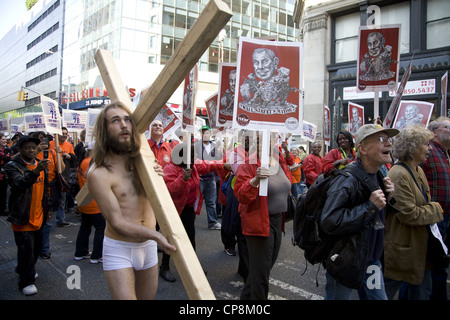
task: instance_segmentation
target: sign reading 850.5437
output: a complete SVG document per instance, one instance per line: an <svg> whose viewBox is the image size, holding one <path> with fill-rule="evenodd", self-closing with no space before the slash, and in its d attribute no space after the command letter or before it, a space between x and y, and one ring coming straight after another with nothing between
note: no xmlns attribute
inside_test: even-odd
<svg viewBox="0 0 450 320"><path fill-rule="evenodd" d="M45 96L41 95L41 103L44 119L46 130L49 133L62 135L61 124L61 117L58 106L57 102Z"/></svg>

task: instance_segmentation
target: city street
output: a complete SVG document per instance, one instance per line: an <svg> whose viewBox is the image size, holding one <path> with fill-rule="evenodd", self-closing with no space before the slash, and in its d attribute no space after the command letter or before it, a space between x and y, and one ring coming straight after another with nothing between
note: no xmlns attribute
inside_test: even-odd
<svg viewBox="0 0 450 320"><path fill-rule="evenodd" d="M73 260L76 238L80 223L78 216L71 214L66 214L66 221L71 222L72 226L61 228L53 227L51 233L51 246L52 258L47 260L39 259L36 266L36 270L39 276L36 282L38 293L33 296L26 297L17 289L17 276L14 270L16 263L16 246L14 242L13 233L5 217L0 217L0 300L111 300L101 264L90 264L88 260L77 261ZM308 265L304 274L306 266L302 251L291 244L292 222L288 222L286 226L286 230L278 259L272 270L270 278L269 300L323 300L325 293L325 273L322 267ZM196 234L197 252L201 265L207 273L207 278L217 300L238 302L243 285L243 279L237 272L239 257L235 256L229 256L224 252L219 230L207 230L206 212L203 207L201 215L196 218ZM171 260L171 271L177 280L172 284L160 278L156 300L189 300L177 271ZM78 284L74 278L77 274L81 276ZM356 291L352 298L359 300Z"/></svg>
<svg viewBox="0 0 450 320"><path fill-rule="evenodd" d="M80 223L79 218L73 214L66 214L66 220L74 225L62 228L52 227L51 236L51 246L52 258L47 260L39 259L36 266L36 270L39 276L36 282L38 292L35 296L26 297L17 289L17 276L14 270L16 263L16 246L14 242L13 233L5 217L0 217L0 300L109 300L110 296L103 273L101 264L90 264L88 260L77 261L73 260L76 238ZM269 300L323 300L325 280L323 268L317 273L318 267L309 265L304 276L305 263L300 249L291 245L292 221L286 225L286 233L283 239L282 246L278 260L271 273ZM219 230L207 230L206 214L203 208L201 215L196 218L196 235L197 251L200 262L207 273L207 278L217 300L239 300L240 293L243 286L243 279L237 272L239 257L235 256L229 256L224 252ZM171 260L171 270L178 281L170 283L160 278L156 300L188 300L187 294ZM81 275L79 284L74 280L77 273ZM319 284L316 288L316 272Z"/></svg>

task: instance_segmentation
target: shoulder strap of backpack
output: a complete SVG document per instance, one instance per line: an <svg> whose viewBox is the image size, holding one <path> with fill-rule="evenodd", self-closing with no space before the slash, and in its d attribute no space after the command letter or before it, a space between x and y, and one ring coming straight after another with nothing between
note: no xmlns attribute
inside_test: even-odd
<svg viewBox="0 0 450 320"><path fill-rule="evenodd" d="M376 183L372 181L367 174L367 172L361 168L360 167L357 163L353 163L355 164L348 165L345 169L345 171L349 172L351 174L364 186L368 188L370 192L372 192L379 189L380 188Z"/></svg>

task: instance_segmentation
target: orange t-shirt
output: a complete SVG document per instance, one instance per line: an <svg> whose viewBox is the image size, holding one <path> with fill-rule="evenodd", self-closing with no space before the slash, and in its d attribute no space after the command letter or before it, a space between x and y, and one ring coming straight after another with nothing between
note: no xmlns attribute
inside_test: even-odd
<svg viewBox="0 0 450 320"><path fill-rule="evenodd" d="M49 154L48 159L49 159L48 170L48 181L49 183L52 182L56 175L57 170L57 166L56 153L54 150L49 150ZM36 159L42 160L43 158L43 152L40 152L36 157Z"/></svg>
<svg viewBox="0 0 450 320"><path fill-rule="evenodd" d="M80 188L81 189L86 182L85 173L88 171L91 158L92 157L88 156L81 162L80 166L80 170L78 170L78 180ZM100 210L95 200L92 200L88 205L84 206L79 206L78 209L81 212L87 214L96 214L100 213Z"/></svg>
<svg viewBox="0 0 450 320"><path fill-rule="evenodd" d="M43 221L44 213L42 202L44 191L44 171L41 171L40 175L34 184L33 184L29 223L26 225L21 225L11 224L13 231L34 231L39 230L42 225ZM27 164L27 167L32 171L37 165L37 161L35 161L34 165Z"/></svg>
<svg viewBox="0 0 450 320"><path fill-rule="evenodd" d="M300 167L290 173L292 173L292 183L297 183L301 182L301 176L302 174L301 167ZM294 162L297 164L301 162L301 159L297 156L294 157Z"/></svg>
<svg viewBox="0 0 450 320"><path fill-rule="evenodd" d="M59 144L60 147L62 151L62 153L70 153L74 154L74 150L73 146L70 142L64 141L64 142ZM49 142L49 149L55 149L55 145L56 141L54 140L53 140Z"/></svg>

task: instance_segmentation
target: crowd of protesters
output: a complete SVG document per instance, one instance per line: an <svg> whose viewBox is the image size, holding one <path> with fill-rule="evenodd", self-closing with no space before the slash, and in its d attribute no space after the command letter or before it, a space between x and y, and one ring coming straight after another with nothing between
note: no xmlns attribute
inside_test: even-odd
<svg viewBox="0 0 450 320"><path fill-rule="evenodd" d="M203 205L207 214L206 223L209 230L219 230L225 253L230 256L239 255L238 273L245 279L241 299L267 299L269 291L269 275L278 255L285 225L284 215L287 210L287 198L291 192L297 199L321 177L329 176L336 170L347 170L366 178L367 186L351 175L338 177L332 184L324 200L321 227L323 231L340 239L334 248L335 257L350 252L355 258L338 268L332 258L324 262L327 280L325 299L349 299L355 289L361 299L447 299L447 276L448 258L443 250L447 241L450 207L450 118L440 117L429 124L428 128L418 125L400 129L386 129L376 124L363 125L354 136L345 130L336 136L336 147L323 155L322 144L317 141L311 144L311 153L307 154L303 148L291 147L276 134L271 135L269 167L261 166L261 148L259 135L243 129L232 143L213 140L212 130L207 126L202 127L198 141L181 134L173 141L165 141L162 123L155 120L150 126L151 137L148 142L158 164L156 171L162 175L194 249L196 248L194 222ZM26 295L37 294L35 265L38 258L50 259L50 228L71 226L65 219L65 212L80 214L81 223L74 249L74 260L90 259L90 263L102 263L113 298L153 298L155 293L155 261L141 267L148 271L149 291L115 285L122 280L116 270L130 268L135 270L134 277L138 277L138 267L113 261L111 252L119 250L115 235L138 229L150 241L156 241L164 250L159 268L159 277L170 282L176 281L169 269L170 252L174 250L160 234L155 220L155 230L147 233L136 226L119 225L116 220L122 221L123 212L112 208L108 197L115 196L120 205L120 197L100 192L92 181L94 199L86 206L76 206L75 194L88 182L90 167L95 163L94 176L109 177L108 161L116 157L131 166L126 172L133 172L133 155L128 155L126 162L121 155L131 152L128 141L136 128L121 105L108 108L119 114L119 123L105 111L106 137L100 142L111 146L102 157L98 143L84 143L85 131L77 142L72 141L66 127L58 137L38 131L27 135L17 133L11 137L3 135L0 142L0 214L8 217L18 249L16 271L19 275L19 289ZM384 274L377 289L367 286L368 268L375 266ZM143 237L130 236L130 244L143 243ZM92 253L89 249L91 227L95 228ZM263 184L267 187L267 194L262 196L259 190ZM122 141L127 149L120 149ZM104 258L104 244L108 254ZM151 223L146 228L153 230Z"/></svg>

